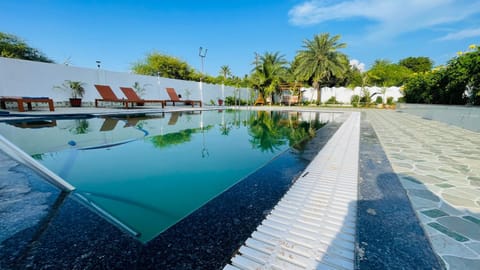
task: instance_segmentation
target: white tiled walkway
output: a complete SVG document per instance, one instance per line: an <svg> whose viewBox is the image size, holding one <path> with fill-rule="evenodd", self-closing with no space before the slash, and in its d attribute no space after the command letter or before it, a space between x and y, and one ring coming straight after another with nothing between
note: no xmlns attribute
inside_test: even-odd
<svg viewBox="0 0 480 270"><path fill-rule="evenodd" d="M224 269L228 270L249 269L354 269L354 253L358 168L360 127L360 113L353 112L306 169L301 176L267 217L240 249L238 253Z"/></svg>

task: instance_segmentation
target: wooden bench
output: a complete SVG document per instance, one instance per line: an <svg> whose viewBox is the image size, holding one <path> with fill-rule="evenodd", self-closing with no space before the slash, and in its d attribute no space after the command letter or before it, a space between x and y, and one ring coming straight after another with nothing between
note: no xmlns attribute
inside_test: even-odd
<svg viewBox="0 0 480 270"><path fill-rule="evenodd" d="M33 102L42 103L48 103L49 109L50 111L54 111L54 105L53 100L47 97L0 97L0 106L2 109L6 109L6 103L9 102L16 102L18 107L18 111L21 112L25 112L24 102L25 103L27 103L27 109L31 111L32 109L32 104Z"/></svg>

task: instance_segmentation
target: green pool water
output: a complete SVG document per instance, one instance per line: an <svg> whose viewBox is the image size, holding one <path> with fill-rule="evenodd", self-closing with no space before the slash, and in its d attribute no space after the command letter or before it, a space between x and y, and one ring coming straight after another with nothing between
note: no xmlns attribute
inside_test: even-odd
<svg viewBox="0 0 480 270"><path fill-rule="evenodd" d="M58 120L48 126L29 128L27 122L20 126L2 122L0 131L10 140L31 155L48 168L76 187L75 192L91 204L112 216L127 227L136 232L140 241L147 242L239 181L263 166L280 153L315 134L315 130L337 115L330 113L294 112L232 111L213 111L136 115L120 115L101 118ZM44 142L45 146L31 145L32 138L37 138L37 143Z"/></svg>

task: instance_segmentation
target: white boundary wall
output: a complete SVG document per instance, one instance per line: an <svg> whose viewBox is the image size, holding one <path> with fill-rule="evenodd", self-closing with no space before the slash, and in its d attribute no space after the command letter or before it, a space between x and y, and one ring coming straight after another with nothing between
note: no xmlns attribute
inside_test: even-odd
<svg viewBox="0 0 480 270"><path fill-rule="evenodd" d="M103 84L111 86L118 98L125 98L119 87L130 87L136 82L144 85L146 90L143 99L169 99L165 89L167 87L171 87L175 88L178 94L181 94L183 99L188 98L184 91L188 89L191 92L190 99L200 99L201 85L203 89L203 100L206 105L210 105L210 100L214 100L217 104L217 99L222 97L222 86L191 81L187 81L158 77L133 74L122 72L116 72L99 69L84 68L62 65L7 58L0 57L0 96L47 96L51 98L56 102L62 102L67 101L70 97L70 92L54 88L60 85L66 80L72 80L85 82L85 94L83 98L83 102L94 102L95 99L101 98L93 84ZM235 87L224 86L224 97L230 96L234 96ZM240 99L247 99L250 90L245 88L239 88Z"/></svg>
<svg viewBox="0 0 480 270"><path fill-rule="evenodd" d="M118 87L128 87L138 82L145 87L146 91L143 97L145 99L169 99L165 87L173 87L186 100L185 89L191 92L190 99L201 99L201 86L203 90L203 103L208 106L212 99L216 104L218 98L234 96L235 87L225 86L222 96L222 86L218 85L158 77L133 74L122 72L116 72L99 69L84 68L62 65L7 58L0 57L0 96L48 96L56 102L66 102L70 97L70 92L54 88L67 80L72 80L86 82L83 102L91 102L100 97L93 84L101 84L110 85L119 98L125 97ZM322 91L322 102L326 102L330 97L335 96L338 102L349 103L353 94L361 95L361 88L357 87L353 89L342 87L329 88L325 87ZM315 88L303 88L303 101L316 101L317 94ZM384 97L394 97L394 101L403 96L399 87L388 87ZM239 88L240 99L247 100L253 89ZM368 87L370 94L377 93L381 94L381 87ZM276 101L280 101L282 97L276 97ZM377 97L373 95L372 102Z"/></svg>
<svg viewBox="0 0 480 270"><path fill-rule="evenodd" d="M328 101L332 97L336 97L336 100L340 102L349 104L353 95L357 95L362 96L363 94L360 87L351 88L341 87L335 87L331 88L327 87L321 88L321 103ZM372 102L374 102L377 96L382 96L385 103L387 97L392 97L395 102L401 97L404 97L400 90L400 87L387 87L384 98L383 96L381 87L372 86L374 87L366 87L371 95L375 93L372 97ZM310 101L315 102L317 97L317 91L313 88L303 88L300 90L304 91L302 95L304 101Z"/></svg>

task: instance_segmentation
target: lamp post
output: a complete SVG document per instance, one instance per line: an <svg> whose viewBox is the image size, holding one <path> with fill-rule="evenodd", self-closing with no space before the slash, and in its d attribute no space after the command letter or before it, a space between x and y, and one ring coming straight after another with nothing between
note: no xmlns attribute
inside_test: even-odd
<svg viewBox="0 0 480 270"><path fill-rule="evenodd" d="M96 60L97 70L98 83L100 84L101 83L100 72L101 62L100 60Z"/></svg>
<svg viewBox="0 0 480 270"><path fill-rule="evenodd" d="M265 101L262 93L259 88L255 90L258 91L258 95L253 105L255 106L257 103L257 101L261 101L261 104L264 105L264 101ZM259 70L259 54L256 52L254 52L255 56L255 72L258 72Z"/></svg>
<svg viewBox="0 0 480 270"><path fill-rule="evenodd" d="M204 73L204 66L205 58L207 54L208 49L207 48L203 49L201 46L199 49L199 55L201 62L201 66L202 72L201 70L200 85L200 99L203 104L203 84L202 84Z"/></svg>

